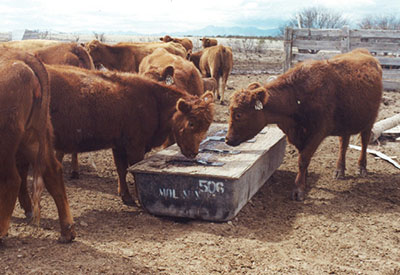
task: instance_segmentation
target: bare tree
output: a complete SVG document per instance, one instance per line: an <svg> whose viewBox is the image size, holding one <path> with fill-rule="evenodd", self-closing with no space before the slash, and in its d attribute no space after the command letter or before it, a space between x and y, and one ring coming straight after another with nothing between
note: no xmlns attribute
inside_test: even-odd
<svg viewBox="0 0 400 275"><path fill-rule="evenodd" d="M328 28L340 28L346 25L349 25L349 21L345 18L340 13L321 7L310 7L302 10L291 16L289 20L286 25L280 27L280 31L283 36L285 27L304 28L314 28L319 29Z"/></svg>
<svg viewBox="0 0 400 275"><path fill-rule="evenodd" d="M394 15L380 15L376 16L368 15L370 16L365 16L358 25L360 29L372 29L391 30L400 30L400 18L398 18Z"/></svg>

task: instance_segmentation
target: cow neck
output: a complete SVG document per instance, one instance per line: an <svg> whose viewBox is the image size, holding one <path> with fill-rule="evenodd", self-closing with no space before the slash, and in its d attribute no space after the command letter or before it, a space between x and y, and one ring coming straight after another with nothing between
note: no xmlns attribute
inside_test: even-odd
<svg viewBox="0 0 400 275"><path fill-rule="evenodd" d="M284 83L279 83L272 86L267 87L268 97L267 102L265 105L265 113L267 124L275 124L291 122L293 118L301 107L301 102L297 98L294 90L289 86Z"/></svg>
<svg viewBox="0 0 400 275"><path fill-rule="evenodd" d="M120 60L119 56L124 54L124 50L123 47L116 45L108 45L104 44L107 50L102 53L103 57L102 59L103 61L107 61L106 64L102 64L106 67L109 68L118 68L119 66Z"/></svg>
<svg viewBox="0 0 400 275"><path fill-rule="evenodd" d="M173 88L172 87L155 83L155 85L159 86L152 89L152 94L157 104L158 116L158 120L159 124L156 132L154 136L156 140L153 140L153 147L161 146L173 130L173 116L177 110L176 109L176 104L179 99L186 96L185 93Z"/></svg>

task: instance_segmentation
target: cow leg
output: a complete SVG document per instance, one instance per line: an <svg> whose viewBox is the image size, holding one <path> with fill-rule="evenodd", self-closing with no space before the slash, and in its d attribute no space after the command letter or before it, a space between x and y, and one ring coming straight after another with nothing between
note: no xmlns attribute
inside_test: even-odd
<svg viewBox="0 0 400 275"><path fill-rule="evenodd" d="M64 152L56 150L56 151L55 155L57 160L62 164L64 155L65 155Z"/></svg>
<svg viewBox="0 0 400 275"><path fill-rule="evenodd" d="M339 149L339 156L336 167L335 176L336 179L343 179L345 178L346 156L347 148L349 144L350 136L351 135L347 135L339 137L340 148Z"/></svg>
<svg viewBox="0 0 400 275"><path fill-rule="evenodd" d="M307 171L311 158L322 141L324 139L324 135L315 135L310 137L309 141L304 148L299 152L298 165L299 169L295 181L295 187L292 193L292 200L303 201L304 199L304 191L305 193Z"/></svg>
<svg viewBox="0 0 400 275"><path fill-rule="evenodd" d="M217 90L217 99L219 100L221 99L220 92L220 76L218 75L213 77L216 79L217 85L216 92Z"/></svg>
<svg viewBox="0 0 400 275"><path fill-rule="evenodd" d="M72 171L70 177L70 179L79 179L79 174L78 169L79 164L78 163L78 157L77 153L72 153L71 156L71 163ZM57 160L61 163L63 162L64 152L56 150L56 156Z"/></svg>
<svg viewBox="0 0 400 275"><path fill-rule="evenodd" d="M218 70L215 70L215 69L211 67L210 70L210 77L213 77L216 81L217 85L216 90L217 95L216 97L219 101L220 97L220 75L218 74ZM214 92L214 96L215 98L215 94Z"/></svg>
<svg viewBox="0 0 400 275"><path fill-rule="evenodd" d="M27 180L29 167L29 162L25 160L19 159L17 166L21 180L21 184L18 197L20 205L24 210L27 221L28 224L32 221L33 215L32 203L27 184Z"/></svg>
<svg viewBox="0 0 400 275"><path fill-rule="evenodd" d="M229 74L225 72L224 72L222 76L221 85L221 97L220 104L223 105L224 105L224 94L226 87L227 82Z"/></svg>
<svg viewBox="0 0 400 275"><path fill-rule="evenodd" d="M12 156L7 156L1 160L0 158L0 223L0 241L7 233L10 224L11 216L15 206L20 186L21 180L17 168L15 164L15 158Z"/></svg>
<svg viewBox="0 0 400 275"><path fill-rule="evenodd" d="M61 164L57 161L53 153L54 152L47 152L46 162L46 166L45 170L43 174L43 178L45 186L48 191L53 198L57 207L59 218L60 225L61 229L61 235L58 242L65 243L71 242L75 238L76 234L74 229L74 225L68 202L64 183L63 179L62 168Z"/></svg>
<svg viewBox="0 0 400 275"><path fill-rule="evenodd" d="M360 156L358 161L359 171L360 176L363 177L367 176L367 148L370 140L371 132L372 127L367 130L361 132L361 144L362 146Z"/></svg>
<svg viewBox="0 0 400 275"><path fill-rule="evenodd" d="M129 191L126 180L127 169L128 167L128 163L126 151L125 149L117 148L113 149L112 150L115 164L117 169L118 177L118 193L121 197L124 204L131 206L135 205L135 203Z"/></svg>
<svg viewBox="0 0 400 275"><path fill-rule="evenodd" d="M79 166L78 168L79 164L78 155L77 153L72 153L71 156L71 162L72 170L70 178L73 179L79 179L79 170L78 172Z"/></svg>

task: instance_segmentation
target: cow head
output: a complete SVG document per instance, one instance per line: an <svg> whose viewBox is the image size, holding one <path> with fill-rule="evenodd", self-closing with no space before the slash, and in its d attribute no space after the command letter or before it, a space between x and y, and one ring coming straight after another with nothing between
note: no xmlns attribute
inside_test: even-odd
<svg viewBox="0 0 400 275"><path fill-rule="evenodd" d="M94 64L96 68L99 68L101 66L101 62L100 61L102 60L104 52L104 44L97 40L92 40L92 41L86 44L85 46L86 50L87 50L92 58Z"/></svg>
<svg viewBox="0 0 400 275"><path fill-rule="evenodd" d="M175 140L180 148L183 155L189 158L194 158L198 153L200 143L205 137L208 129L213 120L214 110L214 100L212 92L208 92L199 97L195 96L186 98L180 98L177 102L176 107L176 111L173 118L174 123L173 130Z"/></svg>
<svg viewBox="0 0 400 275"><path fill-rule="evenodd" d="M225 142L229 145L236 146L243 142L252 138L260 131L262 130L265 125L265 113L264 106L267 102L268 96L266 89L259 83L251 83L247 88L240 91L235 92L231 98L229 127Z"/></svg>
<svg viewBox="0 0 400 275"><path fill-rule="evenodd" d="M168 35L163 36L165 37L160 37L160 40L164 42L168 42L173 41L173 38Z"/></svg>
<svg viewBox="0 0 400 275"><path fill-rule="evenodd" d="M216 46L218 44L216 40L215 39L211 39L204 37L199 40L202 41L202 47L205 48L213 46Z"/></svg>

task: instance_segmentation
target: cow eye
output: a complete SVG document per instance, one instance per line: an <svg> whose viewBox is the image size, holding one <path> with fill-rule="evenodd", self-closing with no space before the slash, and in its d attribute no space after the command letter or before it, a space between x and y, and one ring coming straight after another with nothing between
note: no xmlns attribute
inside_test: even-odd
<svg viewBox="0 0 400 275"><path fill-rule="evenodd" d="M240 120L241 118L241 114L242 113L238 112L237 113L236 112L234 116L235 120Z"/></svg>
<svg viewBox="0 0 400 275"><path fill-rule="evenodd" d="M195 122L189 121L188 125L190 128L194 128L195 124L193 123Z"/></svg>

